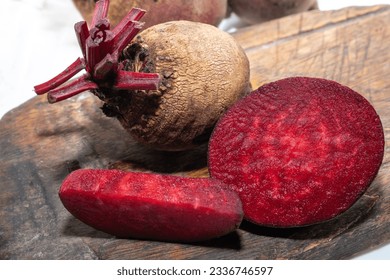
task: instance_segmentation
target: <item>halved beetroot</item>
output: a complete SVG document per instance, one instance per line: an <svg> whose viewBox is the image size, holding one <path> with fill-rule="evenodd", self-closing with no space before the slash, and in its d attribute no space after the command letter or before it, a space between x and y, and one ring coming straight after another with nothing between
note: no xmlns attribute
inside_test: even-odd
<svg viewBox="0 0 390 280"><path fill-rule="evenodd" d="M384 136L380 118L367 100L351 89L333 81L315 78L301 77L294 77L277 81L263 86L250 94L231 107L218 123L209 142L209 167L211 176L228 184L240 195L246 219L255 223L268 226L285 227L301 226L321 222L332 218L349 208L366 190L378 172L384 155Z"/></svg>
<svg viewBox="0 0 390 280"><path fill-rule="evenodd" d="M242 206L238 195L218 180L206 178L187 178L176 176L126 172L117 170L93 170L81 169L71 173L64 181L59 192L60 199L67 210L81 221L97 229L118 237L190 242L210 239L224 235L236 229L240 224L243 217Z"/></svg>

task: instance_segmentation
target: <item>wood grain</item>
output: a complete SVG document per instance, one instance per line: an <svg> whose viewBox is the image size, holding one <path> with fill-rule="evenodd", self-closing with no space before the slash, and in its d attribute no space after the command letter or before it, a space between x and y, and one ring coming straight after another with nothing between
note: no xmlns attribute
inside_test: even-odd
<svg viewBox="0 0 390 280"><path fill-rule="evenodd" d="M251 64L251 80L254 88L271 81L288 76L312 76L332 79L348 86L359 92L371 102L381 117L385 132L386 142L385 157L380 172L365 195L349 210L342 215L326 223L296 229L275 229L256 226L246 222L234 233L216 240L193 244L184 244L118 239L93 229L75 219L63 208L57 193L62 180L71 171L80 168L117 168L164 173L171 173L197 177L207 176L206 159L206 145L194 151L171 153L153 151L136 143L124 132L116 121L105 117L101 114L99 101L88 93L50 106L44 97L35 97L6 114L0 121L0 259L346 259L390 241L390 149L388 144L390 139L390 6L376 6L362 8L351 8L329 12L313 11L241 29L234 35L246 51Z"/></svg>

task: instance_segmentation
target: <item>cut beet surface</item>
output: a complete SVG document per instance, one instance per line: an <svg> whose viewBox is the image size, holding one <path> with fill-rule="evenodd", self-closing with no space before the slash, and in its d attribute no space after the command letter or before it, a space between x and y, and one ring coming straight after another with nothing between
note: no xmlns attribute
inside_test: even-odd
<svg viewBox="0 0 390 280"><path fill-rule="evenodd" d="M232 106L217 124L209 144L209 167L211 176L221 180L237 191L241 198L246 219L260 225L280 227L290 227L307 225L324 221L332 218L348 209L366 190L378 172L384 155L384 136L380 118L367 100L351 89L332 81L316 78L294 77L281 80L262 86Z"/></svg>
<svg viewBox="0 0 390 280"><path fill-rule="evenodd" d="M206 178L202 179L186 178L176 176L126 172L117 170L78 170L71 173L64 181L59 192L60 199L67 210L81 221L97 229L118 237L187 242L206 240L218 237L233 231L239 226L243 217L241 201L236 193L228 188L220 181Z"/></svg>

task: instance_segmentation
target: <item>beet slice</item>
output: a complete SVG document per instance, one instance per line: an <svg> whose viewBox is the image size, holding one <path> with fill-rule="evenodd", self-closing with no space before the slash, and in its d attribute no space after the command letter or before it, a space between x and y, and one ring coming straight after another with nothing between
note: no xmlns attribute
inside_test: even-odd
<svg viewBox="0 0 390 280"><path fill-rule="evenodd" d="M211 176L220 180L231 186L239 194L243 204L244 218L256 224L279 227L290 227L307 225L328 220L348 209L366 190L378 172L384 155L384 136L380 118L370 103L359 94L349 88L332 81L317 78L299 77L292 77L264 85L232 106L217 124L209 143L209 167Z"/></svg>
<svg viewBox="0 0 390 280"><path fill-rule="evenodd" d="M128 172L116 170L101 170L81 169L73 172L64 180L59 192L60 199L67 210L81 221L97 229L118 237L190 242L210 239L224 235L236 229L242 221L243 215L241 202L237 194L218 180L206 178L187 178L176 176Z"/></svg>

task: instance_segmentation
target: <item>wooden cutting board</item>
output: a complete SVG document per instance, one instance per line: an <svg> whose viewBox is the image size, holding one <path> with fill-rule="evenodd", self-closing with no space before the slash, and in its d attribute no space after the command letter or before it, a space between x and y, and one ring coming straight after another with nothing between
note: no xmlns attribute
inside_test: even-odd
<svg viewBox="0 0 390 280"><path fill-rule="evenodd" d="M179 174L198 177L207 175L205 146L190 152L167 153L153 151L139 145L130 139L115 120L104 117L100 112L98 100L88 93L54 105L49 105L44 97L35 97L6 114L0 122L0 259L346 259L390 241L390 149L388 144L390 133L390 6L376 6L363 8L351 8L330 12L313 11L242 29L234 35L244 48L251 62L251 80L254 88L271 81L284 77L301 75L328 78L344 84L363 94L375 107L383 123L387 142L384 162L377 177L365 195L346 213L324 224L292 229L276 229L256 226L246 222L234 233L216 240L193 244L184 244L118 239L95 230L73 218L63 207L57 194L61 182L68 173L79 168L119 168Z"/></svg>

